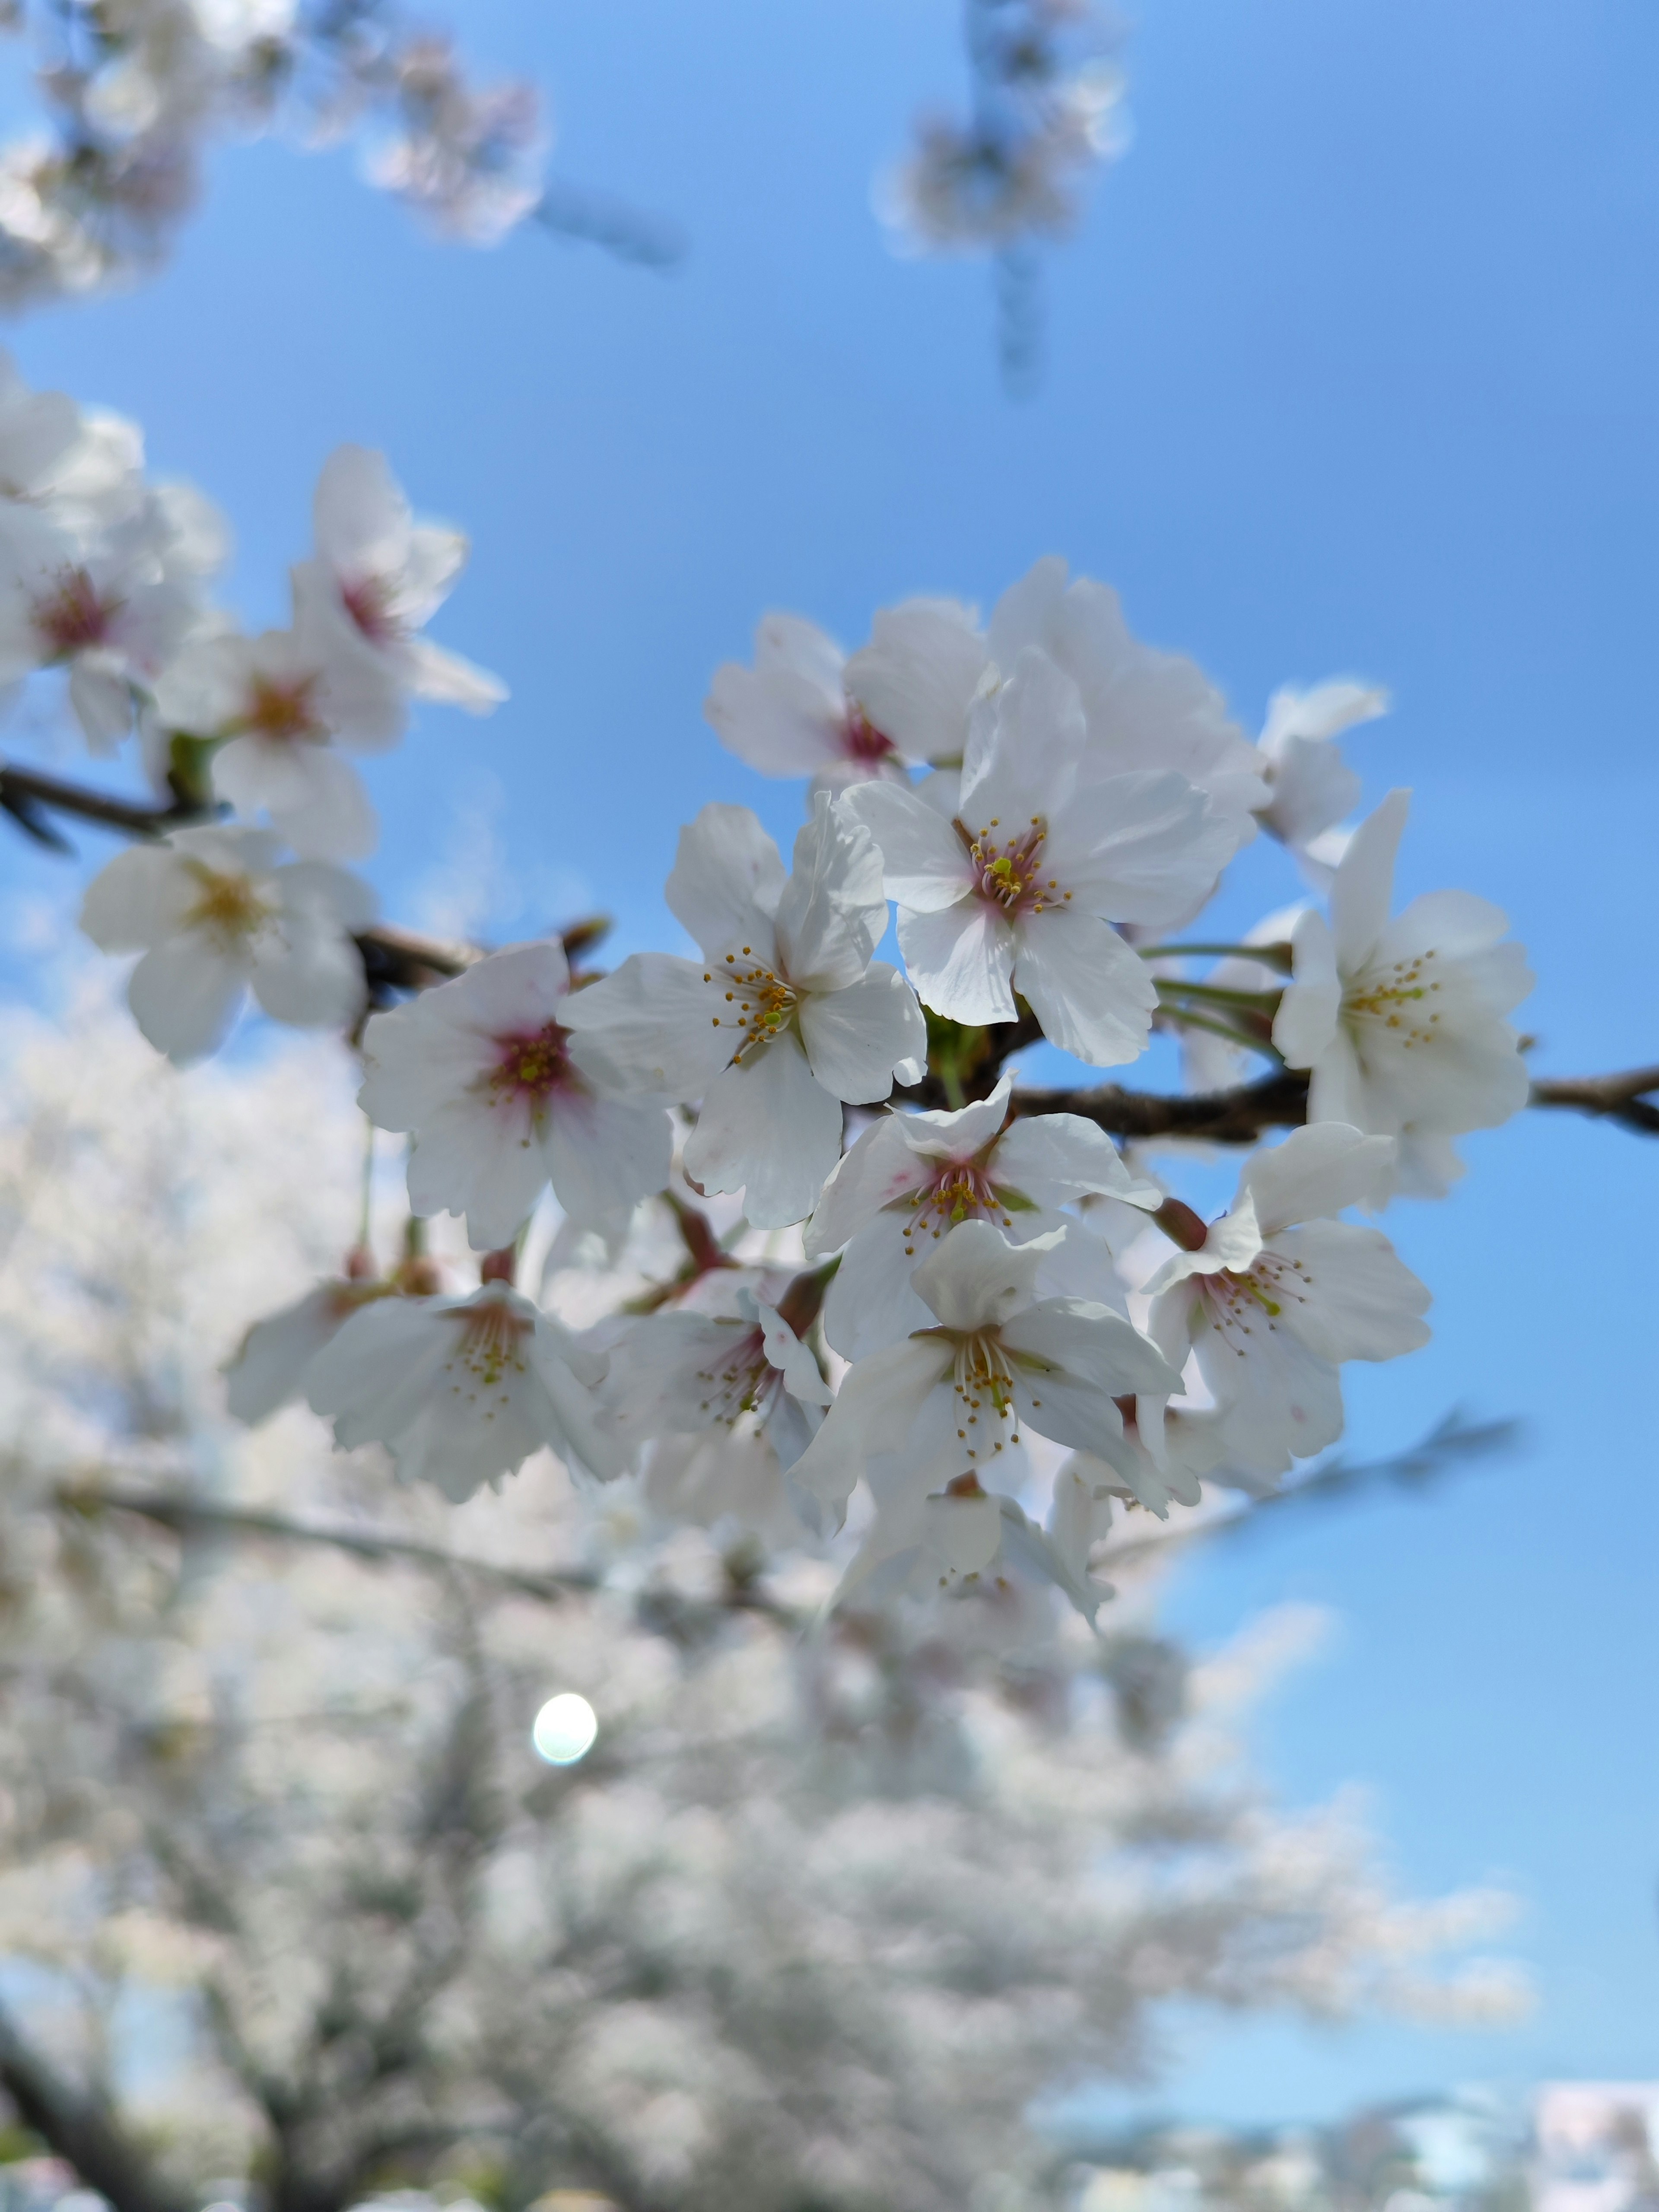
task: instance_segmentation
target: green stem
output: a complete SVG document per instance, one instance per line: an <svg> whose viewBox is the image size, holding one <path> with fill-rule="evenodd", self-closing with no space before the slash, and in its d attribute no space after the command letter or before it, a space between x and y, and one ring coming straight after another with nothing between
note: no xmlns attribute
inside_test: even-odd
<svg viewBox="0 0 1659 2212"><path fill-rule="evenodd" d="M1170 992L1224 1007L1241 1007L1262 1013L1277 1009L1283 994L1277 989L1260 992L1231 989L1175 979L1157 979L1157 988L1161 994Z"/></svg>
<svg viewBox="0 0 1659 2212"><path fill-rule="evenodd" d="M365 1115L365 1139L361 1182L359 1224L357 1243L365 1251L371 1249L373 1187L376 1127Z"/></svg>
<svg viewBox="0 0 1659 2212"><path fill-rule="evenodd" d="M1249 1036L1221 1022L1187 1008L1165 1005L1158 1010L1166 1018L1180 1025L1200 1030L1222 1038L1233 1045L1255 1052L1282 1066L1279 1054L1265 1038Z"/></svg>
<svg viewBox="0 0 1659 2212"><path fill-rule="evenodd" d="M1292 949L1286 942L1257 945L1218 943L1195 943L1150 945L1136 947L1140 957L1147 959L1186 957L1238 957L1289 974L1292 972Z"/></svg>
<svg viewBox="0 0 1659 2212"><path fill-rule="evenodd" d="M942 1060L939 1072L948 1105L952 1110L962 1110L967 1103L956 1058L952 1057Z"/></svg>

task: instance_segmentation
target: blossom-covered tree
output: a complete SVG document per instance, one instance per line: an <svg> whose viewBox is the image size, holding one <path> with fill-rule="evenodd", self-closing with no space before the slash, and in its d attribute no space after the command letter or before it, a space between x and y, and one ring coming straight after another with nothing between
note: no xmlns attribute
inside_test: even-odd
<svg viewBox="0 0 1659 2212"><path fill-rule="evenodd" d="M1511 1970L1444 1957L1490 1931L1501 1901L1475 1893L1423 1905L1395 1899L1341 1808L1291 1816L1271 1805L1239 1762L1238 1719L1306 1630L1291 1613L1195 1665L1152 1631L1144 1574L1127 1570L1121 1624L1097 1637L1010 1542L1006 1574L957 1577L952 1596L855 1598L826 1619L835 1554L779 1551L742 1495L703 1491L676 1535L640 1552L685 1496L647 1474L597 1486L550 1461L458 1508L425 1480L393 1486L375 1449L334 1455L315 1417L295 1405L251 1430L228 1414L219 1363L239 1324L310 1280L351 1227L360 1135L337 1060L311 1042L180 1081L84 974L64 1018L10 1017L0 1112L0 1383L9 1418L0 1504L0 1952L27 1998L0 2015L0 2081L23 2117L124 2212L174 2212L206 2175L255 2174L272 2212L333 2212L374 2186L444 2172L517 2207L554 2185L593 2188L626 2212L782 2212L799 2205L918 2212L1045 2203L1054 2157L1024 2117L1038 2091L1088 2073L1134 2073L1156 2057L1161 1998L1339 2015L1376 2002L1449 2019L1501 2016L1522 1995ZM541 1765L531 1723L554 1691L588 1699L599 1736L579 1764ZM617 1259L641 1283L698 1246L657 1206ZM420 1298L377 1285L357 1258L342 1282L348 1314L418 1311ZM554 1245L549 1289L574 1322L595 1271ZM403 1260L436 1313L465 1244ZM722 1243L701 1285L765 1266L763 1239ZM390 1176L372 1191L369 1235L398 1233ZM700 1325L663 1299L659 1324Z"/></svg>

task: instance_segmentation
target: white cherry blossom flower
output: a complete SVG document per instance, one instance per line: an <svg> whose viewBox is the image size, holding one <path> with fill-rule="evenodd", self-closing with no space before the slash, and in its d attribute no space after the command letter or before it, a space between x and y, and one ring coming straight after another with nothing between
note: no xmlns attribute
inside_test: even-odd
<svg viewBox="0 0 1659 2212"><path fill-rule="evenodd" d="M303 627L252 637L209 632L188 641L155 686L155 714L165 729L221 740L210 769L216 793L246 817L264 811L283 839L306 859L349 860L372 852L379 834L374 811L356 772L333 748L335 741L362 750L378 750L396 741L405 720L404 696L388 671L366 654L331 653Z"/></svg>
<svg viewBox="0 0 1659 2212"><path fill-rule="evenodd" d="M88 547L49 513L9 503L0 507L0 684L15 683L39 668L61 668L68 673L70 705L94 752L111 752L132 726L135 690L151 684L198 617L198 603L191 584L167 571L155 545L137 524Z"/></svg>
<svg viewBox="0 0 1659 2212"><path fill-rule="evenodd" d="M342 1326L306 1369L305 1392L314 1412L332 1421L336 1442L346 1450L377 1442L391 1450L404 1482L429 1481L458 1503L517 1469L529 1455L544 1447L600 1478L621 1472L618 1456L603 1431L592 1390L603 1379L604 1358L587 1351L561 1325L505 1282L491 1281L466 1296L386 1298L365 1305Z"/></svg>
<svg viewBox="0 0 1659 2212"><path fill-rule="evenodd" d="M1526 1103L1529 1085L1516 1030L1504 1018L1532 988L1522 947L1504 939L1508 920L1499 908L1467 891L1444 891L1419 896L1395 918L1389 918L1395 854L1407 815L1410 793L1397 789L1357 830L1331 885L1329 924L1314 909L1300 917L1293 935L1294 975L1274 1019L1273 1042L1290 1066L1310 1070L1310 1119L1343 1121L1371 1133L1449 1136L1502 1123Z"/></svg>
<svg viewBox="0 0 1659 2212"><path fill-rule="evenodd" d="M895 1079L915 1080L926 1051L925 1024L913 991L894 969L871 957L887 922L879 857L868 834L821 792L795 845L793 873L786 880L777 848L747 808L711 805L684 832L665 894L671 908L703 951L702 961L641 953L572 998L563 1018L578 1038L581 1063L617 1091L702 1103L684 1155L687 1175L708 1193L744 1190L745 1214L755 1227L781 1227L806 1216L841 1153L842 1103L884 1100Z"/></svg>
<svg viewBox="0 0 1659 2212"><path fill-rule="evenodd" d="M1328 886L1334 861L1330 835L1358 806L1361 780L1346 762L1336 740L1345 730L1386 714L1390 702L1387 690L1348 678L1329 679L1306 690L1284 686L1273 695L1258 746L1270 798L1257 817L1264 827L1296 854L1306 875L1322 889Z"/></svg>
<svg viewBox="0 0 1659 2212"><path fill-rule="evenodd" d="M1150 1333L1174 1367L1183 1367L1190 1352L1220 1412L1227 1456L1248 1474L1272 1477L1337 1440L1344 1426L1339 1366L1346 1360L1382 1361L1419 1347L1430 1334L1421 1318L1430 1294L1380 1231L1331 1218L1346 1206L1367 1202L1391 1159L1393 1140L1323 1121L1294 1132L1279 1146L1257 1150L1244 1164L1232 1209L1209 1226L1201 1245L1173 1256L1151 1281Z"/></svg>
<svg viewBox="0 0 1659 2212"><path fill-rule="evenodd" d="M848 1373L823 1427L795 1468L795 1488L839 1517L860 1474L866 1474L879 1502L934 1488L967 1471L984 1476L1019 1439L1022 1426L1077 1449L1095 1449L1121 1428L1115 1397L1129 1393L1170 1394L1176 1386L1176 1371L1123 1316L1099 1303L1034 1295L1045 1239L1013 1246L987 1220L968 1220L952 1231L910 1279L936 1319L935 1325L855 1364Z"/></svg>
<svg viewBox="0 0 1659 2212"><path fill-rule="evenodd" d="M550 941L520 945L491 955L460 975L369 1020L363 1039L365 1076L358 1103L376 1126L412 1134L408 1174L410 1203L416 1214L464 1213L474 1249L494 1250L511 1242L549 1183L568 1218L584 1226L605 1224L665 1185L672 1163L672 1130L662 1104L605 1096L580 1069L579 1044L562 1021L571 1000L568 965L562 945Z"/></svg>
<svg viewBox="0 0 1659 2212"><path fill-rule="evenodd" d="M1138 772L1085 782L1086 728L1076 684L1042 653L1027 648L1001 690L974 712L955 820L949 820L915 792L879 783L858 786L842 801L849 814L870 828L882 850L887 892L899 905L899 941L910 976L927 1004L951 1018L975 1024L1012 1020L1022 992L1052 1042L1095 1066L1130 1061L1145 1048L1158 995L1145 963L1110 925L1114 921L1161 923L1184 911L1209 888L1237 842L1234 830L1181 774Z"/></svg>
<svg viewBox="0 0 1659 2212"><path fill-rule="evenodd" d="M298 1300L252 1324L225 1370L228 1407L234 1418L257 1426L283 1407L302 1398L309 1364L350 1316L370 1301L392 1294L393 1285L383 1279L345 1277L324 1280Z"/></svg>
<svg viewBox="0 0 1659 2212"><path fill-rule="evenodd" d="M293 572L297 624L311 621L341 657L366 656L410 692L480 714L489 712L507 696L501 680L431 642L422 628L447 596L467 556L467 539L459 531L432 523L417 523L381 453L349 445L337 448L323 466L313 505L316 557Z"/></svg>
<svg viewBox="0 0 1659 2212"><path fill-rule="evenodd" d="M1253 816L1268 799L1261 758L1230 717L1220 693L1192 659L1145 645L1130 632L1115 592L1091 578L1067 580L1066 562L1048 556L1005 592L994 611L988 631L988 651L1005 673L1012 672L1022 650L1034 647L1046 653L1077 685L1088 732L1087 781L1140 770L1176 770L1210 798L1214 807L1233 823L1236 845L1254 835Z"/></svg>
<svg viewBox="0 0 1659 2212"><path fill-rule="evenodd" d="M1103 1131L1078 1115L1020 1117L1005 1128L1013 1079L1006 1073L988 1097L955 1112L894 1113L861 1134L831 1175L807 1231L805 1255L811 1261L842 1250L824 1305L824 1334L842 1356L854 1360L929 1325L931 1316L911 1285L911 1273L955 1225L969 1218L988 1219L1019 1244L1062 1228L1066 1236L1045 1248L1037 1279L1039 1296L1073 1296L1121 1305L1122 1295L1107 1246L1060 1209L1087 1194L1107 1194L1154 1211L1164 1194L1133 1175Z"/></svg>
<svg viewBox="0 0 1659 2212"><path fill-rule="evenodd" d="M968 710L986 668L986 654L970 611L950 600L915 599L876 615L870 644L849 659L826 633L799 617L769 613L757 628L753 668L726 663L716 671L703 711L724 744L760 773L781 776L811 775L816 787L835 790L872 778L902 779L905 764L961 752Z"/></svg>
<svg viewBox="0 0 1659 2212"><path fill-rule="evenodd" d="M1050 1533L1031 1523L1016 1499L984 1490L975 1475L969 1474L930 1495L902 1495L878 1510L832 1601L889 1604L897 1596L959 1598L1022 1583L1058 1588L1089 1622L1112 1592L1076 1565Z"/></svg>
<svg viewBox="0 0 1659 2212"><path fill-rule="evenodd" d="M793 1468L815 1434L832 1395L814 1357L776 1307L744 1288L738 1294L738 1312L732 1317L672 1310L632 1317L605 1336L611 1366L601 1396L609 1428L630 1457L650 1439L719 1431L763 1439L781 1471Z"/></svg>
<svg viewBox="0 0 1659 2212"><path fill-rule="evenodd" d="M1222 1466L1227 1442L1218 1417L1211 1410L1192 1411L1148 1397L1124 1407L1121 1435L1106 1438L1097 1453L1075 1453L1056 1480L1051 1534L1063 1518L1069 1532L1066 1542L1075 1545L1085 1527L1094 1527L1091 1543L1108 1533L1110 1498L1128 1499L1166 1520L1172 1503L1192 1508L1200 1501L1202 1479Z"/></svg>
<svg viewBox="0 0 1659 2212"><path fill-rule="evenodd" d="M374 919L375 901L368 886L342 870L319 862L276 863L277 840L268 832L240 828L187 829L118 854L88 886L80 925L102 951L142 952L128 986L129 1001L140 1030L151 1043L179 1065L204 1057L223 1041L248 989L272 1018L302 1026L349 1026L364 1000L364 970L351 934Z"/></svg>

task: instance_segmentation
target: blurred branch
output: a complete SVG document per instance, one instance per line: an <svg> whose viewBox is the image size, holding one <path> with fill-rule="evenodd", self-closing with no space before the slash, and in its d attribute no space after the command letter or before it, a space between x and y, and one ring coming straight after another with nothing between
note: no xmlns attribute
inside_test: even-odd
<svg viewBox="0 0 1659 2212"><path fill-rule="evenodd" d="M1528 1103L1534 1107L1562 1109L1613 1121L1635 1133L1659 1136L1659 1107L1646 1102L1659 1088L1659 1065L1636 1070L1598 1078L1542 1079L1533 1085Z"/></svg>
<svg viewBox="0 0 1659 2212"><path fill-rule="evenodd" d="M73 2167L82 2182L105 2197L117 2212L191 2212L194 2198L170 2194L152 2171L145 2151L120 2127L105 2100L75 2089L31 2046L7 2014L0 2010L0 2083L15 2107L19 2118Z"/></svg>
<svg viewBox="0 0 1659 2212"><path fill-rule="evenodd" d="M1297 1481L1254 1498L1206 1521L1171 1523L1161 1533L1110 1547L1099 1556L1100 1571L1106 1575L1127 1563L1181 1547L1250 1533L1271 1508L1349 1502L1362 1494L1385 1489L1421 1491L1475 1462L1516 1447L1524 1425L1516 1418L1485 1423L1468 1422L1455 1407L1415 1446L1377 1460L1359 1461L1340 1453L1320 1462ZM1225 1469L1206 1480L1225 1482Z"/></svg>
<svg viewBox="0 0 1659 2212"><path fill-rule="evenodd" d="M40 772L8 763L0 766L0 805L31 837L55 850L67 853L73 849L47 817L47 810L69 814L132 836L149 837L212 817L220 810L190 803L176 795L166 804L131 802Z"/></svg>
<svg viewBox="0 0 1659 2212"><path fill-rule="evenodd" d="M623 260L664 272L679 266L686 256L688 241L678 227L665 220L643 214L618 201L568 185L549 183L531 217L556 237L593 245Z"/></svg>
<svg viewBox="0 0 1659 2212"><path fill-rule="evenodd" d="M405 1561L442 1573L459 1572L550 1602L596 1587L597 1577L585 1569L518 1569L457 1553L387 1531L313 1522L260 1510L228 1505L163 1489L93 1481L73 1481L58 1486L57 1499L67 1510L87 1515L106 1511L131 1514L182 1535L213 1534L331 1547L373 1562Z"/></svg>

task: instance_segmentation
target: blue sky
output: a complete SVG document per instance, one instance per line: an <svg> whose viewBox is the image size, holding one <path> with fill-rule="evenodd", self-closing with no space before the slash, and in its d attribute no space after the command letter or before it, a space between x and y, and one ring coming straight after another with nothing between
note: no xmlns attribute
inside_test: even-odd
<svg viewBox="0 0 1659 2212"><path fill-rule="evenodd" d="M672 215L693 240L684 270L656 279L529 234L487 255L434 246L354 177L350 155L230 149L171 270L133 297L33 319L12 337L27 374L138 416L157 467L192 477L236 521L235 599L249 620L281 618L283 566L304 549L315 468L343 438L384 446L422 506L472 531L476 559L439 635L507 677L514 701L490 723L432 714L374 779L387 836L374 871L391 911L407 916L470 859L487 855L495 931L525 932L596 903L617 915L621 946L671 940L659 894L678 825L711 797L744 799L787 835L799 794L759 783L716 747L697 711L709 675L769 605L797 608L857 641L873 607L919 589L988 599L1050 550L1117 585L1141 634L1197 653L1251 723L1277 683L1351 671L1389 684L1397 712L1352 744L1371 801L1396 781L1417 791L1401 890L1463 884L1504 902L1534 957L1539 1066L1574 1073L1659 1059L1649 892L1659 812L1652 635L1659 572L1659 139L1653 131L1659 21L1644 0L1145 0L1130 51L1137 142L1048 270L1048 374L1032 404L998 392L984 270L894 260L869 212L869 183L920 106L962 94L951 0L469 1L469 50L551 88L562 173ZM1330 1605L1341 1622L1330 1652L1276 1702L1261 1730L1267 1771L1296 1800L1363 1782L1403 1881L1422 1892L1498 1876L1518 1888L1542 2003L1531 2026L1501 2036L1181 2025L1158 2108L1237 2119L1302 2116L1457 2079L1651 2073L1659 2041L1653 1240L1659 1146L1537 1115L1468 1144L1471 1177L1449 1206L1400 1209L1389 1226L1437 1295L1431 1348L1352 1388L1354 1439L1369 1449L1410 1440L1453 1403L1528 1421L1528 1450L1437 1495L1310 1516L1195 1562L1171 1595L1171 1618L1203 1640L1285 1597ZM1254 854L1221 919L1244 925L1291 885ZM12 848L13 883L46 883L46 864Z"/></svg>

